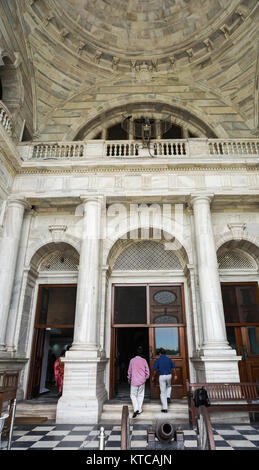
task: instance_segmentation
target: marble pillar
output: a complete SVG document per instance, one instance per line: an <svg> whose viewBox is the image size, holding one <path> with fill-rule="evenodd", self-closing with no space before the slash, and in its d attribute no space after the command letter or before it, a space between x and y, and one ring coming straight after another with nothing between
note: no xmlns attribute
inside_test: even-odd
<svg viewBox="0 0 259 470"><path fill-rule="evenodd" d="M0 351L6 351L6 333L8 318L15 275L17 259L24 215L24 211L30 207L24 198L18 198L11 196L8 200L7 210L3 236L1 241L0 250L1 269L0 270L0 319Z"/></svg>
<svg viewBox="0 0 259 470"><path fill-rule="evenodd" d="M13 286L13 290L11 299L7 325L6 332L6 350L14 354L17 350L20 329L19 306L20 301L23 296L24 291L27 284L27 279L28 269L26 275L24 275L26 271L24 267L25 263L25 258L31 226L32 219L35 214L35 210L26 211L23 222L23 226L20 239L19 250L17 258L17 262Z"/></svg>
<svg viewBox="0 0 259 470"><path fill-rule="evenodd" d="M104 202L104 197L86 197L82 203L84 208L82 238L80 254L74 334L74 338L72 346L66 354L64 361L65 367L63 393L58 403L56 419L57 423L97 423L101 413L103 403L107 396L104 384L104 371L107 361L103 355L99 340L98 331L100 316L98 310L98 296L101 295L100 290L101 273L100 266L101 232L102 211Z"/></svg>
<svg viewBox="0 0 259 470"><path fill-rule="evenodd" d="M190 198L193 209L194 218L195 238L200 297L203 334L203 339L196 366L199 380L203 380L208 382L235 381L239 381L238 362L241 359L236 355L236 351L229 346L226 335L225 321L218 267L215 243L211 216L210 205L213 195L194 195Z"/></svg>

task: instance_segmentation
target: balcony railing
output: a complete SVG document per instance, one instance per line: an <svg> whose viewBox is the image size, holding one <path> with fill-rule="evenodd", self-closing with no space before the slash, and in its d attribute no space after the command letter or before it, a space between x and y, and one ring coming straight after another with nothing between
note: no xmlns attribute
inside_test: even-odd
<svg viewBox="0 0 259 470"><path fill-rule="evenodd" d="M4 128L8 135L12 135L12 130L13 126L12 125L12 118L10 113L6 107L0 99L0 125Z"/></svg>
<svg viewBox="0 0 259 470"><path fill-rule="evenodd" d="M231 139L227 140L211 139L208 142L209 146L209 150L211 155L259 155L259 139L251 139L237 140Z"/></svg>
<svg viewBox="0 0 259 470"><path fill-rule="evenodd" d="M33 143L29 145L20 145L19 149L21 157L25 161L54 160L85 160L104 159L107 161L115 159L130 159L155 158L178 159L197 158L238 157L249 156L253 157L259 155L259 139L200 139L169 140L153 140L148 147L143 145L141 141L126 140L120 141L114 141L92 140L76 142L51 142Z"/></svg>
<svg viewBox="0 0 259 470"><path fill-rule="evenodd" d="M31 159L66 159L81 158L85 156L86 145L81 142L71 142L73 143L61 144L37 144L32 146Z"/></svg>
<svg viewBox="0 0 259 470"><path fill-rule="evenodd" d="M136 157L155 156L186 155L187 150L186 145L186 140L157 140L150 143L149 147L145 146L145 148L141 142L133 141L111 141L105 143L105 155L108 157Z"/></svg>

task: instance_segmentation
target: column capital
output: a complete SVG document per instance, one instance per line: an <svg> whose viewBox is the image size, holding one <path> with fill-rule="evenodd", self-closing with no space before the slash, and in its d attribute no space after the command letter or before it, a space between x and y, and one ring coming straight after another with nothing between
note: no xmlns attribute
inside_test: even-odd
<svg viewBox="0 0 259 470"><path fill-rule="evenodd" d="M83 204L84 203L97 202L101 204L102 204L106 201L106 197L104 195L90 194L84 194L80 195L80 198Z"/></svg>
<svg viewBox="0 0 259 470"><path fill-rule="evenodd" d="M21 208L22 208L25 210L29 210L31 209L31 205L28 202L25 197L21 197L13 195L12 195L8 197L8 207L12 207L15 206Z"/></svg>
<svg viewBox="0 0 259 470"><path fill-rule="evenodd" d="M204 202L204 201L210 204L214 198L215 195L212 193L206 193L204 194L200 193L194 194L190 194L190 195L188 199L188 203L189 203L191 207L193 207L195 203Z"/></svg>

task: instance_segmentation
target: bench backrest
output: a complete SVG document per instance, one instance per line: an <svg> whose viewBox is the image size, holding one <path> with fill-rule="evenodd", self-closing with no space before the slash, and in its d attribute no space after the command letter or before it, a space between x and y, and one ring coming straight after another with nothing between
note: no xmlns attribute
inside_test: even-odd
<svg viewBox="0 0 259 470"><path fill-rule="evenodd" d="M0 390L11 389L16 389L18 385L18 382L19 372L4 372L0 373Z"/></svg>
<svg viewBox="0 0 259 470"><path fill-rule="evenodd" d="M255 400L259 400L259 389L257 383L189 383L187 380L187 392L188 394L192 393L194 395L195 390L199 388L204 387L207 391L210 401L222 401Z"/></svg>

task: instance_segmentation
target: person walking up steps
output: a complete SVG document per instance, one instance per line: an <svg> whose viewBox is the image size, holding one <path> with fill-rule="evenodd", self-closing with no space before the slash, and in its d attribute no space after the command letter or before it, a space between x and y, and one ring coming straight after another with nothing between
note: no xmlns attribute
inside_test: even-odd
<svg viewBox="0 0 259 470"><path fill-rule="evenodd" d="M171 394L172 376L172 372L174 372L174 377L176 381L177 378L176 371L174 362L166 356L166 351L162 348L160 348L159 353L159 358L155 362L153 367L154 371L154 374L152 378L152 382L155 382L157 373L159 374L160 395L160 399L162 404L162 412L167 413L168 409L168 402L170 399Z"/></svg>
<svg viewBox="0 0 259 470"><path fill-rule="evenodd" d="M149 378L150 374L149 368L146 360L142 357L143 349L141 345L137 349L136 356L130 360L128 371L128 381L130 385L130 397L132 402L133 408L133 418L136 418L138 414L142 413L142 405L144 400L145 386L145 381Z"/></svg>

